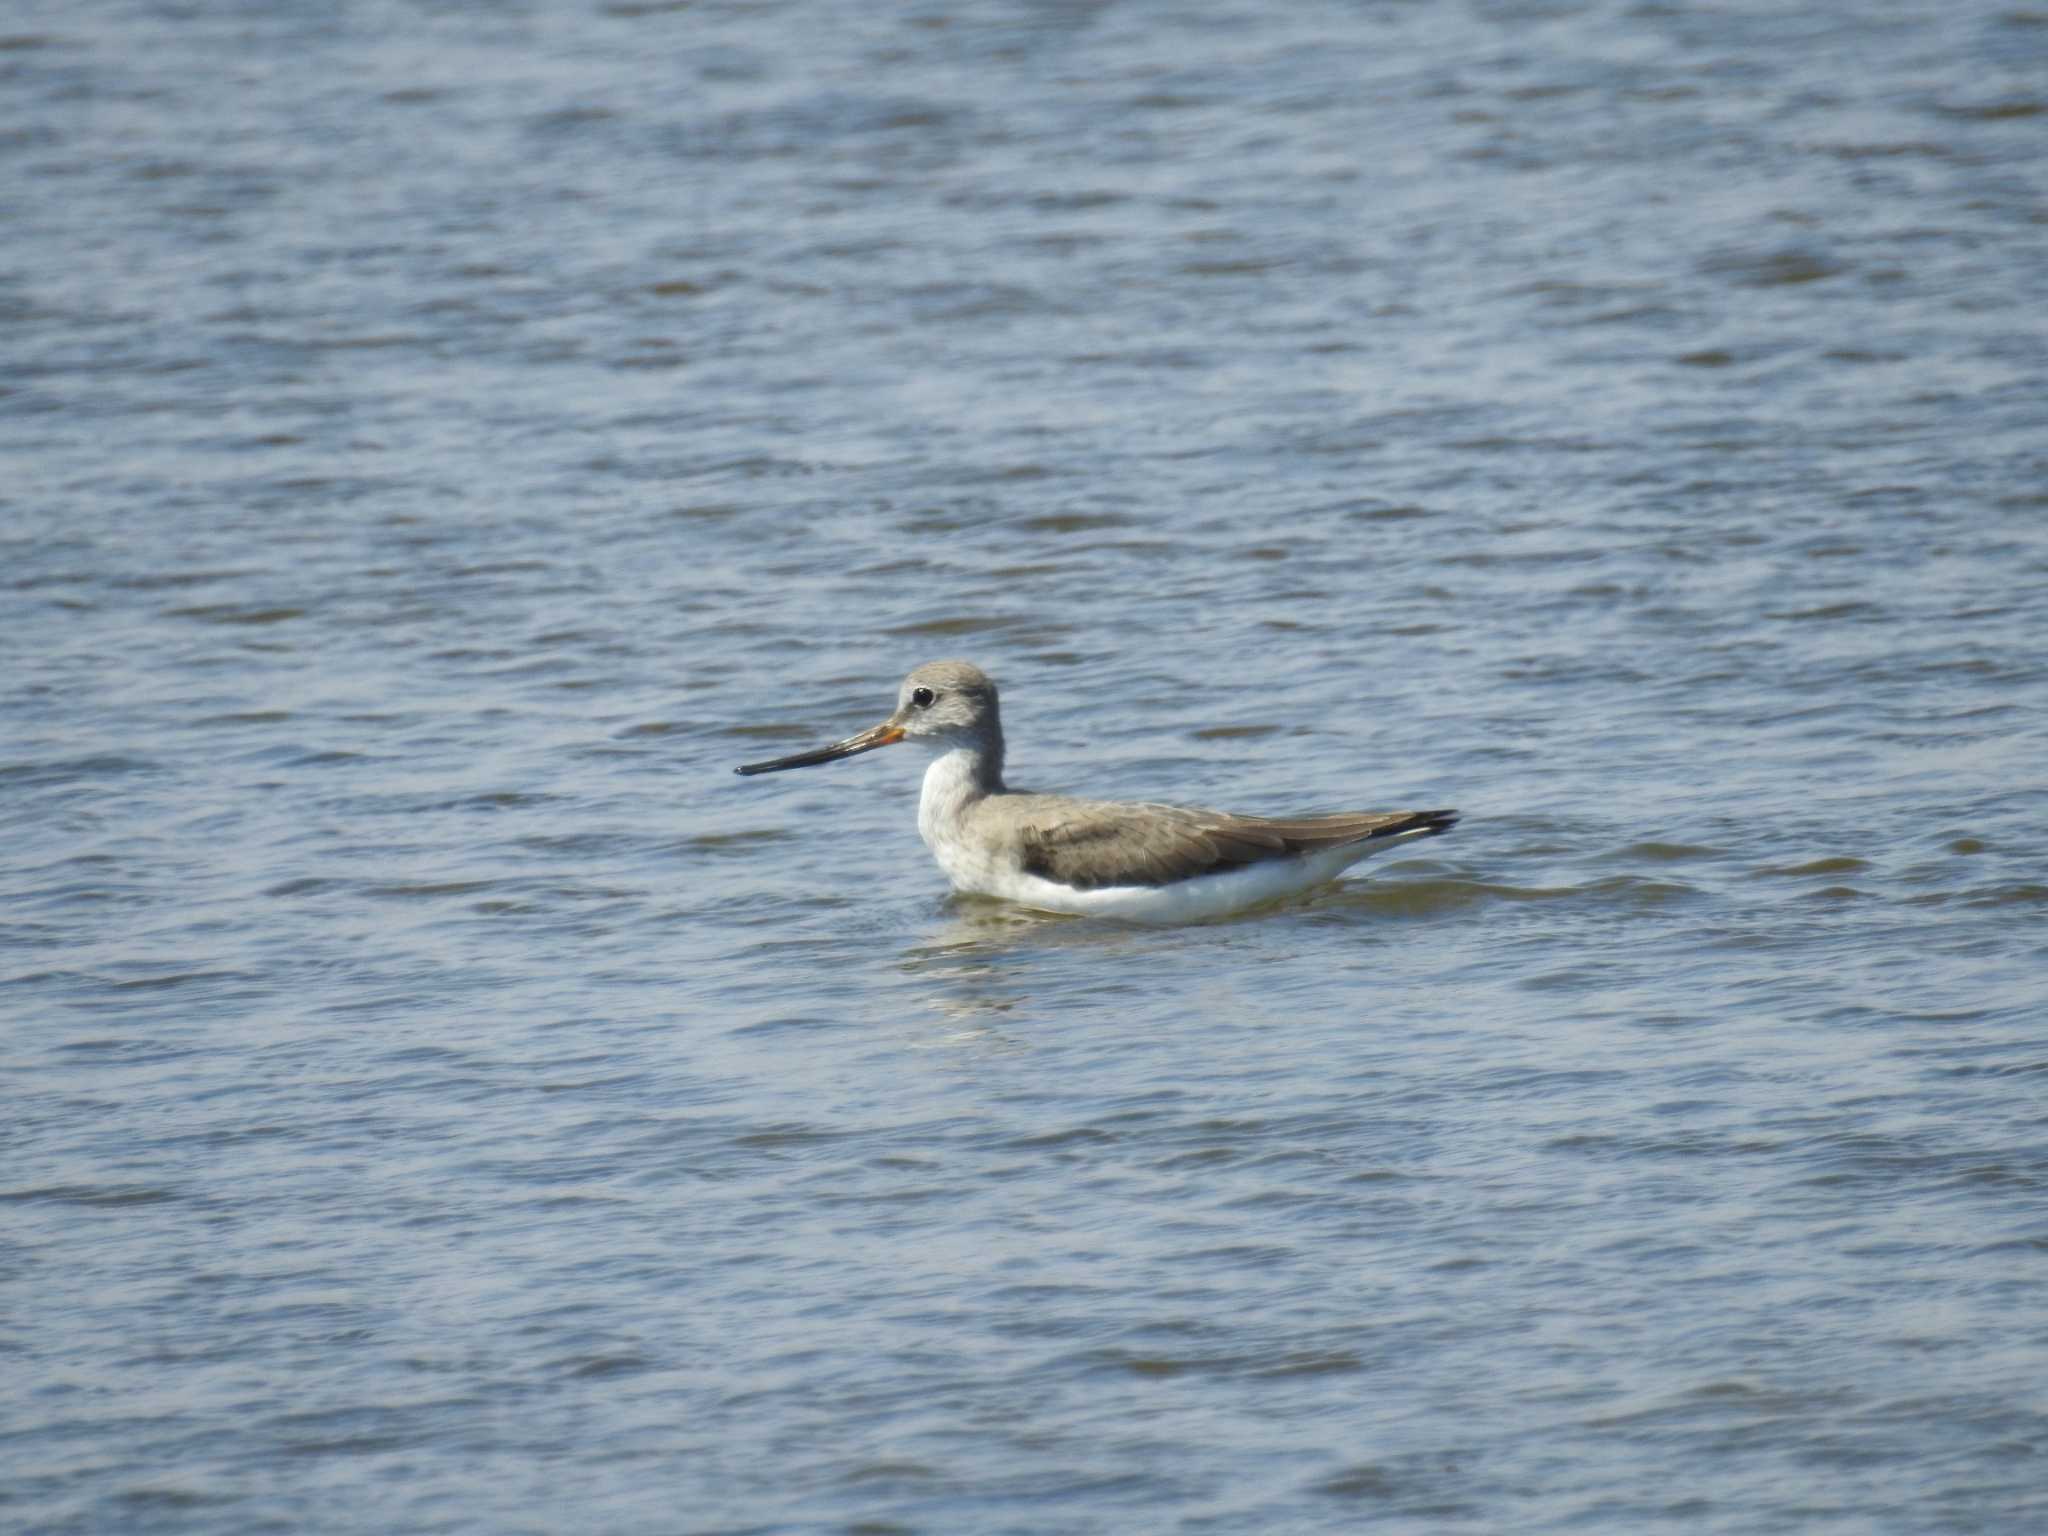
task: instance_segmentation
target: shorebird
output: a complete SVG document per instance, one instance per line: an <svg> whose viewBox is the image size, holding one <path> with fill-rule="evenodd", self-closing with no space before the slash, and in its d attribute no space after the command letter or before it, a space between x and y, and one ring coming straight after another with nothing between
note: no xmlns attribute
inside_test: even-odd
<svg viewBox="0 0 2048 1536"><path fill-rule="evenodd" d="M980 669L961 660L921 664L902 681L894 714L866 731L829 746L735 769L746 776L828 763L901 742L919 743L935 754L924 774L918 817L921 836L957 891L994 897L1041 911L1159 923L1195 921L1234 913L1326 883L1356 862L1392 846L1445 832L1459 820L1454 810L1367 812L1273 818L1146 802L1112 802L1009 790L1003 777L1005 747L996 684Z"/></svg>

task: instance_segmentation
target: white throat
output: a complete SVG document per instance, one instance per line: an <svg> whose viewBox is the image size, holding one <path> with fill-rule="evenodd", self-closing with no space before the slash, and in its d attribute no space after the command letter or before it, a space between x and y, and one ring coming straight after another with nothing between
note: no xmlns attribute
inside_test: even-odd
<svg viewBox="0 0 2048 1536"><path fill-rule="evenodd" d="M987 793L982 787L978 751L966 746L955 746L938 754L928 766L923 778L919 809L919 835L943 865L946 861L946 849L959 843L961 826L968 808Z"/></svg>

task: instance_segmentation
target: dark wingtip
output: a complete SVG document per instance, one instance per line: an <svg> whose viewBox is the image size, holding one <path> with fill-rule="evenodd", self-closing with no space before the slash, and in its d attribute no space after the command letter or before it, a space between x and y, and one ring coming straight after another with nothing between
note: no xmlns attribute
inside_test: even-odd
<svg viewBox="0 0 2048 1536"><path fill-rule="evenodd" d="M1425 835L1434 835L1449 831L1458 824L1462 814L1454 809L1442 809L1416 813L1410 825Z"/></svg>

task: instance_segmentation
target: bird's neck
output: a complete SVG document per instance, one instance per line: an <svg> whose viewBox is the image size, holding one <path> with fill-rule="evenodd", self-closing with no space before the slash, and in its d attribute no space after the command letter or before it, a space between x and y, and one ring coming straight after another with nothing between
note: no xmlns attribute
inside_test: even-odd
<svg viewBox="0 0 2048 1536"><path fill-rule="evenodd" d="M1002 793L1002 748L999 742L956 745L933 758L924 775L919 810L920 830L929 844L940 829L957 824L974 803L990 795Z"/></svg>

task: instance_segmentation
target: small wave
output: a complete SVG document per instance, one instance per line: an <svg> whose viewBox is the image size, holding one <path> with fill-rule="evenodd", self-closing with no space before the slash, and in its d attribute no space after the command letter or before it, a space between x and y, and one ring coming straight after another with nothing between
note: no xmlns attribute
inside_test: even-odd
<svg viewBox="0 0 2048 1536"><path fill-rule="evenodd" d="M149 1185L57 1185L25 1189L0 1191L0 1204L49 1203L93 1207L121 1207L171 1202L181 1198L175 1191Z"/></svg>
<svg viewBox="0 0 2048 1536"><path fill-rule="evenodd" d="M0 783L33 785L89 781L155 771L159 765L150 759L120 754L103 753L65 759L0 763Z"/></svg>
<svg viewBox="0 0 2048 1536"><path fill-rule="evenodd" d="M1862 873L1872 868L1868 861L1852 856L1830 856L1795 865L1762 867L1755 872L1760 876L1777 877L1819 877Z"/></svg>
<svg viewBox="0 0 2048 1536"><path fill-rule="evenodd" d="M1642 862L1679 862L1688 860L1717 858L1723 856L1724 850L1708 846L1654 841L1645 841L1629 845L1603 857L1609 862L1637 861Z"/></svg>

